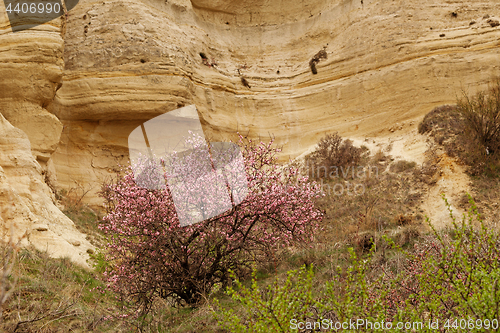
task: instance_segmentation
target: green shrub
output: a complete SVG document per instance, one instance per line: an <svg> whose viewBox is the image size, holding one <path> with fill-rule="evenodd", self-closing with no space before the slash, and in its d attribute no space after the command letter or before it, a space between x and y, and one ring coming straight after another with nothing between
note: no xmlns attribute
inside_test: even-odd
<svg viewBox="0 0 500 333"><path fill-rule="evenodd" d="M373 252L371 252L366 259L359 258L351 247L349 250L351 262L351 265L344 271L339 267L337 267L337 272L332 281L327 283L324 295L321 295L318 304L323 317L335 322L349 322L349 320L356 321L360 319L373 322L387 319L387 311L384 307L383 300L388 291L379 289L381 279L372 279L368 277L368 271L372 264Z"/></svg>
<svg viewBox="0 0 500 333"><path fill-rule="evenodd" d="M216 315L221 326L231 332L298 332L290 325L292 318L299 322L309 322L308 331L315 331L314 323L326 324L343 323L356 323L356 330L349 325L345 331L356 331L371 332L378 331L373 324L385 322L386 332L434 332L438 329L428 323L439 323L439 328L449 332L474 332L497 331L500 319L500 286L500 238L497 232L485 226L471 197L469 201L471 205L468 215L464 215L462 221L457 223L448 203L443 196L450 213L452 225L451 231L439 232L428 222L434 232L410 251L404 250L387 237L385 239L396 251L394 258L385 262L382 267L373 260L373 251L364 259L356 256L354 250L350 249L351 263L347 269L338 268L331 281L326 283L326 289L310 289L314 285L312 272L303 270L289 272L287 281L281 286L275 281L265 294L261 293L254 278L251 290L247 290L238 281L239 293L230 288L229 294L244 306L245 315L239 317L234 312L218 309ZM402 323L412 323L410 329ZM294 275L295 284L291 282Z"/></svg>
<svg viewBox="0 0 500 333"><path fill-rule="evenodd" d="M314 303L312 295L312 282L314 274L312 264L308 269L304 266L298 270L288 271L287 278L281 286L277 278L273 283L263 290L258 286L256 275L256 271L253 271L251 289L246 288L239 280L235 279L236 289L229 287L227 293L236 301L243 305L245 313L241 316L236 315L233 310L228 310L222 309L214 313L215 316L221 328L234 332L242 333L247 332L257 333L278 332L291 332L290 323L293 319L303 321L313 315L310 309ZM219 308L219 303L216 299L214 304Z"/></svg>
<svg viewBox="0 0 500 333"><path fill-rule="evenodd" d="M457 223L453 215L448 202L444 199L449 209L453 227L449 234L437 232L432 225L433 237L418 245L412 253L400 250L406 257L404 268L394 275L389 273L384 284L391 291L386 299L389 313L399 320L411 321L420 320L429 317L449 325L447 332L464 332L463 327L453 327L454 320L466 319L484 323L485 319L498 322L500 318L497 310L500 305L500 293L497 289L497 279L499 275L500 239L497 232L486 228L472 200L469 196L471 207L468 216L464 216L461 223ZM471 331L485 331L482 329L472 329ZM430 329L425 329L421 331L433 331Z"/></svg>

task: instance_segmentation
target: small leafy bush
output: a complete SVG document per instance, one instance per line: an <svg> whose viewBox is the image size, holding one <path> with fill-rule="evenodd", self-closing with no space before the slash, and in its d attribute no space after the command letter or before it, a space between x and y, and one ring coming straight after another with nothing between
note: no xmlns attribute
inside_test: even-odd
<svg viewBox="0 0 500 333"><path fill-rule="evenodd" d="M313 275L313 265L308 268L304 265L300 269L287 272L287 279L283 282L276 280L264 289L258 286L255 269L252 275L252 282L250 288L245 287L239 280L235 280L236 288L229 287L227 291L234 301L241 303L244 308L244 315L237 315L232 309L226 310L221 307L217 298L214 303L218 311L213 313L221 328L231 332L244 333L291 332L290 324L292 320L302 321L314 317L311 308L315 303L312 294Z"/></svg>
<svg viewBox="0 0 500 333"><path fill-rule="evenodd" d="M307 300L307 306L300 310L290 307L286 314L277 318L290 324L289 318L310 323L308 331L316 331L314 323L330 324L363 321L361 327L356 326L357 331L372 332L379 331L368 323L385 323L388 332L435 332L438 327L430 327L428 322L439 322L439 328L447 332L483 332L498 331L500 318L500 289L499 285L500 271L500 238L498 232L486 227L481 218L473 201L469 196L471 208L461 222L456 221L448 203L443 196L452 220L452 229L447 232L439 232L429 223L434 232L409 250L404 250L385 236L385 240L397 251L393 257L377 262L373 260L375 252L371 251L364 259L357 256L353 249L349 249L351 258L349 266L343 269L339 266L336 273L324 289L312 289L312 299L310 289L293 287L311 285L312 275L289 272L297 278L296 285L285 284L282 288L276 288L273 295L285 295L287 290L293 298ZM216 309L217 317L241 326L223 326L231 332L255 332L251 330L244 330L243 325L251 327L265 327L275 320L264 301L264 296L256 291L255 282L252 293L245 289L235 298L250 315L243 321L231 312ZM289 325L281 329L271 330L277 332L298 332ZM405 327L403 323L413 323L411 328Z"/></svg>
<svg viewBox="0 0 500 333"><path fill-rule="evenodd" d="M328 134L319 141L317 150L312 153L306 160L307 165L311 168L309 172L316 178L321 176L325 177L331 172L333 168L337 169L337 174L343 174L338 169L344 169L348 167L353 167L359 164L361 160L363 149L353 146L352 141L348 139L344 140L336 133L332 134Z"/></svg>
<svg viewBox="0 0 500 333"><path fill-rule="evenodd" d="M411 253L401 250L405 255L406 259L402 269L395 275L388 271L384 283L392 292L385 297L387 308L394 318L403 315L408 319L421 318L428 316L444 322L449 319L466 318L474 320L500 320L497 310L500 305L500 292L497 287L497 281L500 271L499 263L500 257L500 239L497 232L487 228L483 222L472 199L470 198L471 207L468 217L464 216L460 224L453 216L448 202L444 199L450 211L453 227L449 234L443 234L436 231L432 225L434 237L430 237L424 242L415 245L415 249ZM452 331L459 332L460 328Z"/></svg>

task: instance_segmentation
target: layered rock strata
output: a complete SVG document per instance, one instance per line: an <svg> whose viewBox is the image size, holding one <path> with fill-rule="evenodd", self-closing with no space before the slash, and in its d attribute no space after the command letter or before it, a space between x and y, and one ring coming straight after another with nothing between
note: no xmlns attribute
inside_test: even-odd
<svg viewBox="0 0 500 333"><path fill-rule="evenodd" d="M397 123L404 125L421 117L435 106L454 102L461 89L471 93L484 88L491 77L499 74L500 27L491 24L500 14L495 1L354 1L236 1L181 0L167 1L146 0L138 2L117 1L99 2L82 1L70 14L65 40L63 85L48 108L67 126L63 136L68 138L56 155L59 179L67 186L76 181L89 181L95 188L88 200L97 204L95 192L108 173L127 160L126 137L139 123L184 105L195 104L198 108L206 134L218 140L233 138L236 131L262 138L276 137L277 144L284 146L284 159L299 155L326 133L336 131L348 136L382 135ZM323 49L327 58L317 59L315 76L310 69L310 61Z"/></svg>
<svg viewBox="0 0 500 333"><path fill-rule="evenodd" d="M68 15L25 31L13 33L3 10L0 19L0 111L7 122L25 133L29 139L34 166L29 169L56 188L68 190L80 189L87 194L83 200L95 206L100 203L97 193L102 183L128 161L127 137L139 124L156 116L189 104L196 104L206 136L218 141L234 138L237 131L255 138L273 138L284 148L282 159L299 155L313 145L324 133L339 131L341 135L353 137L378 136L416 126L421 117L437 105L453 103L462 90L471 93L484 89L493 76L500 75L499 58L500 43L499 8L496 0L461 1L455 0L388 1L354 0L275 1L249 0L194 0L90 1L82 0ZM12 175L3 166L3 186L18 187Z"/></svg>
<svg viewBox="0 0 500 333"><path fill-rule="evenodd" d="M28 30L13 33L2 1L0 7L0 213L1 240L8 238L12 229L15 242L25 246L31 245L42 251L47 251L52 257L68 257L73 261L83 266L87 266L88 252L93 247L77 229L72 221L64 215L56 205L55 192L57 177L51 154L58 148L63 125L56 116L48 111L47 107L53 100L57 89L61 87L64 66L63 53L64 43L63 38L64 19L60 18Z"/></svg>
<svg viewBox="0 0 500 333"><path fill-rule="evenodd" d="M77 230L73 222L56 207L54 193L47 185L43 170L32 154L32 150L29 138L23 131L13 126L0 114L0 223L2 231L2 239L6 240L12 234L14 242L24 246L32 245L39 250L48 252L51 257L68 257L74 262L87 268L88 250L92 251L94 247L87 241L85 236Z"/></svg>

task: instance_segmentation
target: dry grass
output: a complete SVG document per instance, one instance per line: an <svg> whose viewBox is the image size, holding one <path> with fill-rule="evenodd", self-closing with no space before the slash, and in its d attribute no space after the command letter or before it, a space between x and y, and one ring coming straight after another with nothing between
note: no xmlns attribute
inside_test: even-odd
<svg viewBox="0 0 500 333"><path fill-rule="evenodd" d="M461 102L462 108L469 108L470 121L466 121L466 115L460 111L458 106L444 106L436 108L425 116L424 120L419 125L419 132L428 133L434 138L435 142L441 145L449 156L458 157L464 164L468 166L467 171L471 177L472 194L482 216L492 227L497 228L500 217L499 209L500 201L500 152L487 152L478 138L474 136L470 123L475 124L478 132L490 133L492 138L494 126L488 125L496 121L496 114L492 104L499 104L500 84L497 80L496 91L496 98L491 102L490 111L493 120L481 122L477 120L478 113L474 114L479 102L483 103L486 99L484 93ZM415 174L422 182L432 185L435 181L434 175L437 170L437 156L432 149L428 160L421 168L417 168ZM466 210L469 206L468 200L465 194L460 201L460 207Z"/></svg>
<svg viewBox="0 0 500 333"><path fill-rule="evenodd" d="M320 234L312 248L288 248L276 254L276 261L265 267L260 267L257 276L261 285L266 285L277 276L284 277L287 271L305 265L314 265L316 272L315 293L321 293L327 282L338 272L337 267L347 268L350 264L347 247L354 247L359 255L363 256L373 248L375 252L374 268L368 273L375 277L382 273L378 265L382 264L396 267L400 260L382 238L387 236L400 246L409 248L423 236L419 206L424 182L421 175L425 170L405 161L391 163L391 157L380 151L371 156L366 149L359 149L359 165L366 169L376 166L378 172L364 177L355 177L324 179L325 184L345 186L345 181L362 185L364 189L363 193L326 196L318 200L318 204L326 213L323 223L324 231ZM119 312L119 305L110 292L102 294L92 288L104 286L101 274L105 263L102 256L96 255L97 269L89 272L74 266L67 260L49 259L47 255L33 250L22 250L16 268L20 281L3 314L5 322L4 331L9 332L22 320L18 332L157 332L199 333L221 332L211 312L210 301L198 308L173 308L166 301L158 300L149 316L142 321L126 320L104 320L104 316ZM66 214L71 217L82 231L92 234L102 244L102 236L96 227L99 216L82 206L66 205ZM238 314L242 307L233 301L221 290L215 290L211 297L217 297L225 308L233 308Z"/></svg>
<svg viewBox="0 0 500 333"><path fill-rule="evenodd" d="M500 178L494 178L483 175L471 177L471 182L473 197L478 207L478 210L481 215L490 226L496 230L500 230ZM461 202L464 207L468 207L468 201L465 196Z"/></svg>
<svg viewBox="0 0 500 333"><path fill-rule="evenodd" d="M375 238L387 231L393 230L403 224L410 225L422 223L422 211L419 207L425 187L423 172L427 172L428 166L417 168L415 162L400 161L395 163L387 170L391 160L390 156L386 156L382 151L378 151L361 166L365 171L367 177L361 178L356 177L348 179L353 184L357 184L358 189L363 188L363 193L353 191L353 195L346 194L338 195L341 191L334 191L318 200L318 204L325 213L323 224L325 231L318 241L323 243L332 244L338 243L357 247L362 252L367 249L370 237ZM338 188L346 185L345 179L340 178L320 179L325 190ZM373 173L368 177L370 167L378 169L378 173ZM400 216L404 216L404 222Z"/></svg>
<svg viewBox="0 0 500 333"><path fill-rule="evenodd" d="M404 172L408 171L416 167L416 163L412 161L411 162L403 160L400 160L390 165L390 171L393 172L397 173Z"/></svg>
<svg viewBox="0 0 500 333"><path fill-rule="evenodd" d="M81 187L74 188L69 191L64 191L58 195L59 199L59 203L62 208L63 213L73 221L74 221L77 229L88 236L85 238L95 246L101 248L105 245L105 237L99 229L98 227L100 219L99 213L82 203L82 198L91 190L85 190Z"/></svg>
<svg viewBox="0 0 500 333"><path fill-rule="evenodd" d="M111 313L110 308L116 308L115 302L110 294L101 293L94 288L105 288L97 274L75 266L67 259L50 259L47 254L30 248L20 250L17 260L13 270L12 279L19 278L10 298L6 303L2 314L3 318L2 332L88 332L94 330L100 332L124 332L120 324L105 321L104 316Z"/></svg>

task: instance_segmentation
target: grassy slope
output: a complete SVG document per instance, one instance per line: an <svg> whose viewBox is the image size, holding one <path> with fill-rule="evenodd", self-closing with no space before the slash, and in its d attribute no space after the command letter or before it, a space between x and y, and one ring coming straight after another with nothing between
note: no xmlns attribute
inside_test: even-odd
<svg viewBox="0 0 500 333"><path fill-rule="evenodd" d="M261 284L266 284L277 275L283 277L288 270L312 263L316 268L316 292L320 292L335 271L335 267L348 265L347 247L354 247L359 254L365 253L369 237L374 237L377 245L376 261L395 264L398 258L381 240L381 235L386 234L402 247L408 247L427 231L419 205L435 169L432 165L425 164L421 167L405 162L392 163L391 158L380 152L363 160L366 165L378 165L380 175L367 179L356 179L355 182L362 182L366 189L364 194L357 196L327 196L318 201L319 206L327 212L323 225L325 230L318 238L312 249L286 249L277 256L276 262L267 267L259 267L258 277ZM104 287L102 272L103 263L96 254L97 270L87 271L73 265L66 259L50 259L46 254L30 249L24 249L19 252L18 260L11 278L19 277L13 294L5 305L3 313L3 331L10 332L17 326L19 332L137 332L136 322L124 320L105 320L106 316L117 312L120 306L110 292L100 292ZM208 304L196 309L170 307L165 301L159 301L155 308L149 324L142 328L144 332L220 332L213 318ZM424 124L434 138L451 154L458 149L457 155L463 152L454 140L457 124L453 108L443 108L427 117ZM479 175L472 178L475 199L481 211L492 220L498 218L498 204L500 197L500 179ZM97 228L97 216L90 210L74 206L69 202L65 213L76 222L80 230L88 234L91 241L102 247L106 240ZM234 308L237 313L240 307L221 291L215 291L213 296L218 297L225 308ZM332 179L327 182L332 186L343 181L340 179ZM374 276L380 272L373 271Z"/></svg>

